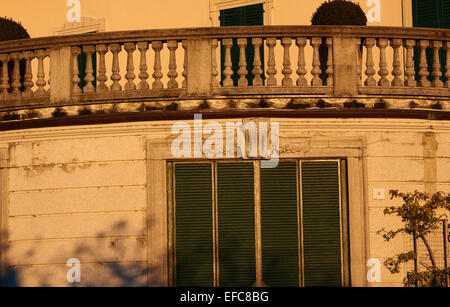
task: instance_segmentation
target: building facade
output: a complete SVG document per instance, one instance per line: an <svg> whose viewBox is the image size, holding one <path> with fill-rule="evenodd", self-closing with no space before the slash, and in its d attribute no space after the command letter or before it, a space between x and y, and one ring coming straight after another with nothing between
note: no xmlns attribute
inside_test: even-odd
<svg viewBox="0 0 450 307"><path fill-rule="evenodd" d="M413 239L404 235L386 243L376 231L401 226L399 218L383 215L383 208L401 203L389 199L389 189L450 192L450 39L448 1L359 1L364 10L373 14L367 27L309 26L311 15L322 1L267 0L187 1L131 1L115 6L106 1L81 1L81 23L66 24L66 1L25 2L20 7L13 1L3 0L2 7L7 15L21 20L33 39L0 43L0 63L14 62L14 71L0 70L0 143L1 277L6 286L400 286L412 264L394 276L381 265L385 259L413 247ZM440 261L444 264L446 241L436 241ZM79 264L80 282L73 282L72 264ZM19 75L20 59L26 62L24 76Z"/></svg>

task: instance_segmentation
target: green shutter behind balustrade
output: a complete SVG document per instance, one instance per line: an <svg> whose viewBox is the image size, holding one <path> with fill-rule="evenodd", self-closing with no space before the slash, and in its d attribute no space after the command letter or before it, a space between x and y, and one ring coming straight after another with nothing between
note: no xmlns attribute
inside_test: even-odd
<svg viewBox="0 0 450 307"><path fill-rule="evenodd" d="M174 208L175 220L175 238L176 286L201 286L210 287L214 286L213 257L213 248L212 190L212 163L192 163L188 164L178 163L175 166L175 204Z"/></svg>
<svg viewBox="0 0 450 307"><path fill-rule="evenodd" d="M220 11L220 26L241 26L262 25L264 24L263 17L264 10L262 4L256 4L247 6L228 9ZM238 72L239 68L239 61L240 51L237 45L237 40L233 38L233 46L231 50L232 68L233 72L232 78L235 86L236 86L239 78ZM247 42L246 52L247 72L248 70L247 78L249 81L249 85L252 85L252 80L255 78L252 72L254 68L253 64L254 58L254 49L250 38ZM225 54L223 46L221 49L221 71L223 74L224 64L223 66ZM261 60L263 69L264 57L264 50L262 46L260 49ZM222 80L225 78L222 74Z"/></svg>
<svg viewBox="0 0 450 307"><path fill-rule="evenodd" d="M80 81L78 84L81 90L82 89L86 86L86 83L84 79L86 76L87 57L86 53L82 52L78 57L78 63L79 77ZM93 75L95 80L93 82L94 88L96 85L96 76L97 68L96 53L92 53L92 57Z"/></svg>
<svg viewBox="0 0 450 307"><path fill-rule="evenodd" d="M436 28L450 28L450 0L413 0L413 27ZM427 48L426 55L429 73L428 80L432 81L434 79L431 74L433 70L433 52L432 48ZM419 65L420 61L420 49L417 47L414 48L414 59L415 63L416 79L420 79L418 73L420 69ZM446 53L441 49L439 55L442 75L441 80L446 81L445 74Z"/></svg>
<svg viewBox="0 0 450 307"><path fill-rule="evenodd" d="M450 29L450 1L448 0L442 0L441 5L441 9L442 15L441 13L442 18L441 27L446 29Z"/></svg>
<svg viewBox="0 0 450 307"><path fill-rule="evenodd" d="M260 179L261 177L261 222L262 244L262 263L263 281L266 286L299 286L299 236L298 232L299 228L297 199L297 162L280 162L276 168L261 168Z"/></svg>
<svg viewBox="0 0 450 307"><path fill-rule="evenodd" d="M413 0L413 27L439 28L439 19L438 15L439 5L438 7L439 0Z"/></svg>
<svg viewBox="0 0 450 307"><path fill-rule="evenodd" d="M341 260L340 198L339 187L339 162L327 161L321 162L301 162L301 169L302 218L303 227L304 286L342 286Z"/></svg>
<svg viewBox="0 0 450 307"><path fill-rule="evenodd" d="M256 275L255 258L255 231L254 208L254 174L253 163L217 163L217 196L218 218L218 236L219 286L251 286L254 284Z"/></svg>

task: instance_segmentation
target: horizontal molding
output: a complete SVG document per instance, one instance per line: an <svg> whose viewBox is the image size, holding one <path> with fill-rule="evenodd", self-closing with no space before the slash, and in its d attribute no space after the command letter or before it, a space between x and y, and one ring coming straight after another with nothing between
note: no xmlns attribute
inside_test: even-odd
<svg viewBox="0 0 450 307"><path fill-rule="evenodd" d="M85 34L50 37L45 37L4 42L0 42L0 53L12 52L35 49L46 49L64 46L68 46L117 43L159 40L157 41L216 38L239 37L278 37L283 36L300 37L332 37L336 36L351 37L388 38L438 40L450 40L450 30L444 29L409 28L405 27L357 26L245 26L231 26L229 27L208 27L186 28L143 30L108 32L93 34Z"/></svg>
<svg viewBox="0 0 450 307"><path fill-rule="evenodd" d="M159 132L169 129L175 120L189 121L194 119L194 114L201 114L205 120L235 120L247 118L259 118L263 117L278 121L291 120L302 122L301 126L287 127L286 123L282 129L308 130L337 129L380 131L409 131L446 132L450 131L450 112L421 110L338 110L334 109L324 110L278 110L254 109L253 110L231 111L189 111L179 112L175 111L101 114L62 117L21 121L14 121L0 124L0 142L11 141L17 138L21 139L31 139L35 136L42 138L46 134L52 138L65 136L78 136L87 134L91 136L110 135L128 135ZM127 128L124 132L123 127Z"/></svg>

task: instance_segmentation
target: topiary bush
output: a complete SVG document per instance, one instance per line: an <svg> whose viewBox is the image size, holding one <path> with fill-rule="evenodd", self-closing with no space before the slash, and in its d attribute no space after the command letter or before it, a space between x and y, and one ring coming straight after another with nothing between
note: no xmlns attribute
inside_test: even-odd
<svg viewBox="0 0 450 307"><path fill-rule="evenodd" d="M359 4L346 0L332 0L334 1L323 2L314 13L311 19L312 25L348 25L367 26L367 21L366 15ZM319 49L320 65L321 73L320 77L322 80L323 85L326 85L327 74L326 76L328 53L328 49L325 44L325 37ZM359 56L361 59L362 47L361 45L359 52Z"/></svg>
<svg viewBox="0 0 450 307"><path fill-rule="evenodd" d="M27 31L20 23L21 22L16 22L10 18L4 17L0 17L0 42L3 41L31 38Z"/></svg>
<svg viewBox="0 0 450 307"><path fill-rule="evenodd" d="M367 20L366 15L361 8L359 4L346 0L334 0L334 1L322 3L320 7L315 11L311 19L312 25L356 25L363 26L367 25Z"/></svg>
<svg viewBox="0 0 450 307"><path fill-rule="evenodd" d="M20 39L24 39L31 38L27 31L20 23L21 22L16 22L10 18L4 17L0 17L0 42ZM19 60L20 74L20 81L22 85L20 91L24 91L23 85L25 70L26 63L24 59ZM14 65L13 61L9 61L8 65L9 81L9 92L11 92L11 88L12 80L14 73ZM0 72L3 68L3 63L0 63Z"/></svg>

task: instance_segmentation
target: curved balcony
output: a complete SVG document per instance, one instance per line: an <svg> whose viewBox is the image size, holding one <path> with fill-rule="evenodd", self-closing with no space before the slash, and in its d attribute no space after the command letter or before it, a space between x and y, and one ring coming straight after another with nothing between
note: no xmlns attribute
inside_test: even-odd
<svg viewBox="0 0 450 307"><path fill-rule="evenodd" d="M33 122L57 117L68 123L72 117L97 117L96 122L112 120L110 114L126 113L133 119L161 117L168 119L185 116L200 110L210 116L242 116L244 111L249 114L285 116L384 116L450 119L450 30L413 28L333 26L249 26L238 27L169 29L115 32L18 40L0 43L0 124L3 129L16 129L18 122ZM86 61L81 81L78 61L82 53ZM237 61L231 62L233 53Z"/></svg>

